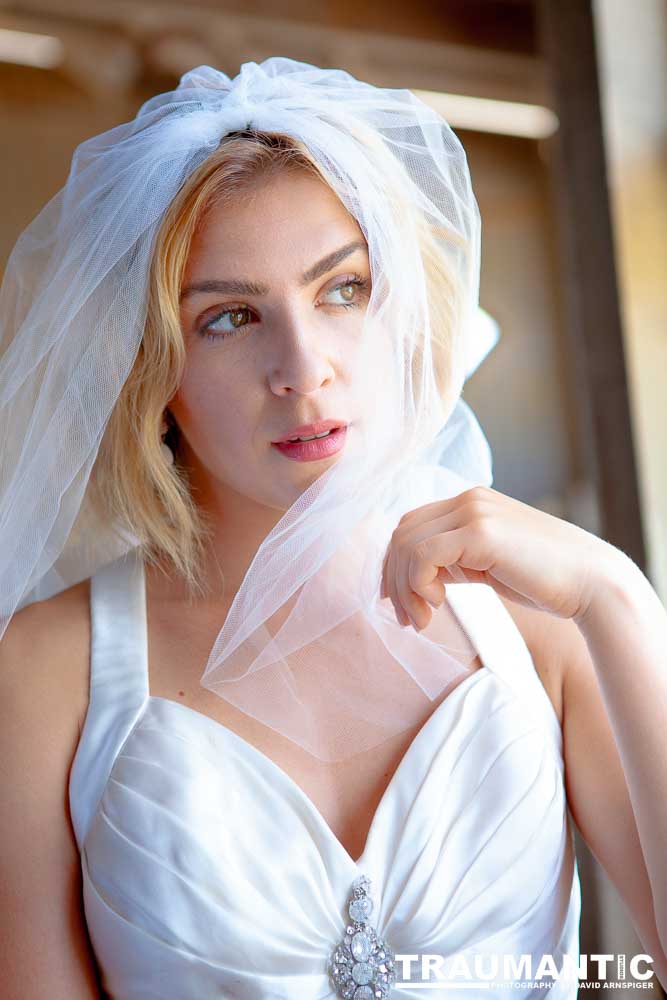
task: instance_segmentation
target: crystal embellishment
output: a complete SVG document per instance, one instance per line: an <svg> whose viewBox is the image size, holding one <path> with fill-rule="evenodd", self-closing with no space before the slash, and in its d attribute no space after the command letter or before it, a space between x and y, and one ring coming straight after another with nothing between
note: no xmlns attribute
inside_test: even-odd
<svg viewBox="0 0 667 1000"><path fill-rule="evenodd" d="M329 962L328 971L336 990L336 996L349 1000L386 1000L396 980L395 963L395 954L385 941L379 937L368 921L373 909L373 902L369 895L371 880L364 874L352 882L348 911L350 919L343 937L333 952Z"/></svg>

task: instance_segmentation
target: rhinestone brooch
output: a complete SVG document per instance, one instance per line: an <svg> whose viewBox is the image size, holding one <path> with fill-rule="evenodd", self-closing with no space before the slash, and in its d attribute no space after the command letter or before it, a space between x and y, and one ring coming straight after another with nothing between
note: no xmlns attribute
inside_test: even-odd
<svg viewBox="0 0 667 1000"><path fill-rule="evenodd" d="M377 935L375 929L367 922L374 905L368 893L370 888L370 879L363 874L352 883L348 911L351 922L347 925L344 936L335 949L330 959L328 969L330 977L336 989L336 995L347 1000L386 1000L396 979L394 951Z"/></svg>

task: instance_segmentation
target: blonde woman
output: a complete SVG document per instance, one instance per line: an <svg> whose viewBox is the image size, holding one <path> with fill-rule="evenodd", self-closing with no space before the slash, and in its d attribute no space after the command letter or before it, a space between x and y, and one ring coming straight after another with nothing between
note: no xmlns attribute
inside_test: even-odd
<svg viewBox="0 0 667 1000"><path fill-rule="evenodd" d="M568 956L577 964L580 896L569 811L624 899L655 973L667 979L665 756L667 622L664 609L639 568L607 542L491 489L486 441L460 396L478 289L479 221L462 148L444 122L406 91L381 91L336 71L275 59L246 65L233 80L207 66L190 72L175 91L152 99L133 121L80 147L65 189L17 243L4 288L0 404L8 431L2 456L2 792L3 996L9 998L304 998L421 996L424 978L447 995L474 995L460 968L468 962L484 996L515 996L517 977L561 997L576 997L577 981L557 974ZM509 974L494 958L532 958L532 971Z"/></svg>

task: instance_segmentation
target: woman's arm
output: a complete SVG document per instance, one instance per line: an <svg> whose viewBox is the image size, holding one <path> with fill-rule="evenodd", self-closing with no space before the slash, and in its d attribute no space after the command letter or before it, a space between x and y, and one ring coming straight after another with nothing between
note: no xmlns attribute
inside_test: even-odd
<svg viewBox="0 0 667 1000"><path fill-rule="evenodd" d="M80 700L72 684L74 662L80 663L84 645L81 629L67 628L63 616L69 597L28 607L14 616L0 644L0 885L1 993L5 1000L98 1000L101 995L83 913L79 855L71 824L68 805L68 774L79 736Z"/></svg>
<svg viewBox="0 0 667 1000"><path fill-rule="evenodd" d="M658 928L654 892L634 809L644 807L644 823L657 823L648 833L653 844L659 844L659 824L664 821L665 802L654 790L665 786L664 734L667 730L660 705L660 691L664 693L667 674L664 665L665 652L661 650L647 669L646 655L653 656L650 639L660 633L665 612L652 589L646 605L632 611L633 603L617 596L614 583L609 594L601 587L593 618L579 625L572 619L563 619L501 598L522 633L541 678L559 676L563 709L563 748L568 805L581 834L624 901L644 950L653 957L653 970L663 985L667 984L667 959ZM639 779L638 791L632 789L632 775ZM652 605L655 618L652 624L646 618ZM666 890L664 873L657 895Z"/></svg>
<svg viewBox="0 0 667 1000"><path fill-rule="evenodd" d="M589 657L580 656L565 675L565 704L575 722L570 728L565 720L566 736L572 737L570 751L574 756L571 764L585 782L587 748L582 742L585 715L576 723L576 718L587 706L591 713L606 713L624 776L636 826L632 832L641 845L652 896L652 906L659 940L663 950L662 982L667 982L664 952L667 948L667 859L664 852L667 841L667 613L648 581L632 561L622 558L617 571L602 575L594 598L585 614L575 622L586 644ZM607 755L598 760L597 771L600 779L604 779L606 767L618 764ZM593 794L591 779L574 794ZM622 825L610 815L612 837L615 827L622 834ZM629 881L638 875L630 869L627 876ZM596 831L602 825L599 819L593 821Z"/></svg>

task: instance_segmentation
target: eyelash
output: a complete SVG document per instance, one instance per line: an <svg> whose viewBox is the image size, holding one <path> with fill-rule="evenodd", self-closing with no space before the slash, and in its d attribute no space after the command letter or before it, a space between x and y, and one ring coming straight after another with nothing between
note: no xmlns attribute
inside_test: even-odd
<svg viewBox="0 0 667 1000"><path fill-rule="evenodd" d="M245 323L236 329L217 333L207 332L212 325L224 317L233 313L244 312L252 312L248 307L232 307L221 311L205 322L197 331L200 336L210 341L232 338L241 333L249 323ZM329 290L328 294L350 285L358 287L360 291L364 291L368 288L369 280L358 274L353 274L351 278L341 282ZM345 309L358 308L359 302L341 302L334 305Z"/></svg>

